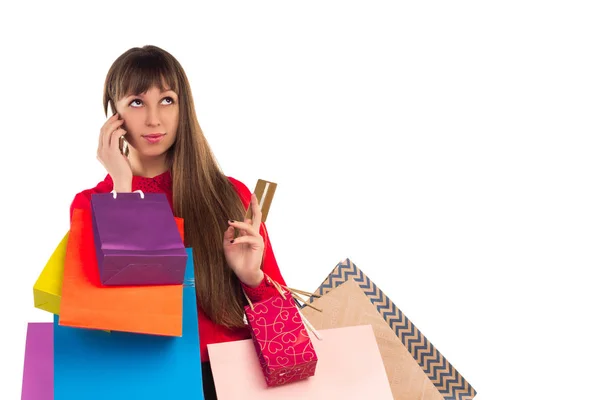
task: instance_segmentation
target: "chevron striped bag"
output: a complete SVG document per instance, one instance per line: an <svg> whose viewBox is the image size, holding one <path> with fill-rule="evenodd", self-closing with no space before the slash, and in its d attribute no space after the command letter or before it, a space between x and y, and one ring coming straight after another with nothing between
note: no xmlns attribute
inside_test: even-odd
<svg viewBox="0 0 600 400"><path fill-rule="evenodd" d="M308 303L318 307L322 311L316 312L312 308L302 307L301 312L312 324L318 330L370 324L373 328L392 391L395 400L470 400L475 397L476 391L387 296L348 258L338 264L315 292L315 296L308 299Z"/></svg>

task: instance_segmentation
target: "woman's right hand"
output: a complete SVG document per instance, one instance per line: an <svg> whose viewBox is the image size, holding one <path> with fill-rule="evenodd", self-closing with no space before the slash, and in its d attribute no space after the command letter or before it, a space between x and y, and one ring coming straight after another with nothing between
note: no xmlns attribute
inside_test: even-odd
<svg viewBox="0 0 600 400"><path fill-rule="evenodd" d="M118 114L115 114L105 122L100 131L99 142L97 154L97 158L105 168L113 180L114 189L118 192L131 192L131 188L133 175L130 163L127 157L121 153L119 146L119 138L127 133L121 126L125 120L119 119Z"/></svg>

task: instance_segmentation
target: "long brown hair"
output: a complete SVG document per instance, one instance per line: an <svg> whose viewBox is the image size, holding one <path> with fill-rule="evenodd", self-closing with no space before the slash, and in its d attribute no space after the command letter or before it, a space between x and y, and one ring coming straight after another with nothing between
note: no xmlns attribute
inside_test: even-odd
<svg viewBox="0 0 600 400"><path fill-rule="evenodd" d="M105 114L109 103L116 113L115 101L129 94L140 94L155 86L165 91L165 84L178 95L179 109L179 119L175 142L167 152L167 160L172 176L173 188L173 210L175 215L184 219L185 245L193 248L197 300L203 311L213 322L232 328L244 326L243 319L244 299L239 280L227 264L223 252L223 235L228 226L227 219L243 220L245 210L237 192L227 177L221 170L199 125L188 79L180 63L168 52L155 46L148 45L130 49L117 58L109 70L105 81L103 102Z"/></svg>

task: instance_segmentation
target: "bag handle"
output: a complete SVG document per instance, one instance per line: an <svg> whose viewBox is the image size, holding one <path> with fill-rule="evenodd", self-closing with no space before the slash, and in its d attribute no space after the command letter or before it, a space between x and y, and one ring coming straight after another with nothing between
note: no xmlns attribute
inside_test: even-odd
<svg viewBox="0 0 600 400"><path fill-rule="evenodd" d="M321 296L317 294L314 294L304 291L288 287L289 286L282 285L275 281L266 274L264 274L268 282L276 288L276 289L285 300L286 296L285 291L282 289L285 288L289 292L291 296L300 302L304 303L307 306L317 311L322 312L322 310L317 308L300 297L299 294L309 297L313 296L314 297L320 298ZM243 291L245 297L248 303L252 310L254 310L253 304L247 295L245 291Z"/></svg>
<svg viewBox="0 0 600 400"><path fill-rule="evenodd" d="M143 198L144 200L144 194L142 190L135 190L137 191L133 191L133 193L139 193L142 200ZM109 193L113 194L113 198L116 199L117 197L117 193L115 189L114 189Z"/></svg>
<svg viewBox="0 0 600 400"><path fill-rule="evenodd" d="M286 299L286 294L284 288L286 289L293 298L302 302L307 306L316 310L317 311L322 312L322 310L315 307L304 300L298 296L295 292L308 296L320 297L320 295L314 295L307 292L295 289L290 288L284 285L281 285L277 282L273 280L266 274L264 274L267 281L276 288L276 289L283 298ZM322 339L310 322L306 318L298 308L298 312L305 325L305 327L313 333L317 339L322 340ZM254 306L252 302L249 298L243 288L242 291L251 309L254 311Z"/></svg>

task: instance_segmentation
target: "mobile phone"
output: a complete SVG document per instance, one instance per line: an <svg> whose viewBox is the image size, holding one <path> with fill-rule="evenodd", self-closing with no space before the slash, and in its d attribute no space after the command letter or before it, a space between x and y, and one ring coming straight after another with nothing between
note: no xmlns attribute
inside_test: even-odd
<svg viewBox="0 0 600 400"><path fill-rule="evenodd" d="M120 136L122 137L119 137L119 149L122 155L128 156L129 153L128 144L124 136ZM111 115L114 115L118 113L115 110L114 104L112 100L109 100L109 108ZM121 118L119 114L117 119L121 120Z"/></svg>
<svg viewBox="0 0 600 400"><path fill-rule="evenodd" d="M128 144L123 135L119 139L119 149L122 155L128 156L129 153Z"/></svg>

